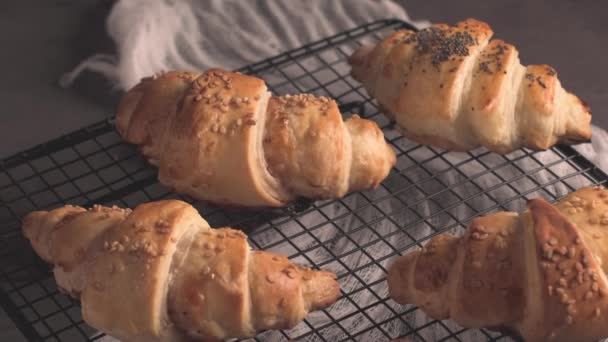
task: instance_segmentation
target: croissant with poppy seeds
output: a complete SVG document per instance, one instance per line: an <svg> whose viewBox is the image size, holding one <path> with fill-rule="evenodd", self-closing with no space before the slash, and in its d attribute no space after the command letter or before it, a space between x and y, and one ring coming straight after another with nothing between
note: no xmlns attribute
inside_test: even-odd
<svg viewBox="0 0 608 342"><path fill-rule="evenodd" d="M442 233L434 237L420 250L399 257L389 268L388 282L390 296L399 303L414 303L434 319L451 319L464 327L497 329L509 331L530 342L551 341L595 341L608 336L608 236L608 189L586 187L570 194L554 205L540 198L529 200L523 213L501 212L474 219L463 237Z"/></svg>
<svg viewBox="0 0 608 342"><path fill-rule="evenodd" d="M338 198L349 192L374 188L385 178L396 161L395 153L386 142L383 133L373 121L363 119L356 115L344 121L335 101L325 97L317 97L309 94L272 96L262 79L219 69L211 69L203 73L187 72L170 72L144 79L125 95L119 106L116 118L116 129L127 142L138 145L142 154L151 163L158 166L160 182L178 192L213 203L241 207L281 207L300 197L314 199Z"/></svg>
<svg viewBox="0 0 608 342"><path fill-rule="evenodd" d="M88 210L74 206L66 206L49 211L35 211L26 216L23 221L23 231L38 255L47 262L54 264L54 275L60 289L81 301L83 320L92 326L124 341L180 341L225 339L235 337L251 337L261 330L289 328L294 326L311 311L327 307L335 301L339 293L339 285L333 273L301 268L282 256L260 251L250 250L246 237L242 232L228 228L212 229L191 205L176 199L146 203L138 206L134 210L96 206Z"/></svg>
<svg viewBox="0 0 608 342"><path fill-rule="evenodd" d="M571 144L589 141L591 137L591 113L586 104L563 88L554 69L547 65L521 66L516 47L498 39L490 40L494 31L485 23L471 18L454 26L439 24L418 31L400 30L391 34L376 45L363 45L350 57L351 73L377 101L386 114L394 119L403 135L419 143L460 151L470 150L483 146L498 153L508 153L523 146L537 150L547 149L557 143Z"/></svg>

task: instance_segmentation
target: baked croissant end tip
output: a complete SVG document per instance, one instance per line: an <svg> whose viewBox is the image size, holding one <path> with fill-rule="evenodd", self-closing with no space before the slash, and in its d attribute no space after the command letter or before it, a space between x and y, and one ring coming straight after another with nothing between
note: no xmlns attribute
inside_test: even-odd
<svg viewBox="0 0 608 342"><path fill-rule="evenodd" d="M339 284L336 280L336 274L329 272L306 270L303 279L305 279L303 290L304 297L307 298L310 304L310 310L318 310L327 307L336 301L340 293L340 288Z"/></svg>
<svg viewBox="0 0 608 342"><path fill-rule="evenodd" d="M75 298L80 299L83 319L93 327L125 341L156 341L213 340L252 337L260 331L272 329L287 329L295 326L311 311L325 308L335 302L340 293L339 284L333 273L301 267L284 256L251 249L243 232L229 228L212 229L190 204L176 200L166 200L141 204L133 210L97 205L89 209L73 206L66 206L48 211L38 211L28 214L22 221L23 233L39 256L54 266L53 273L59 289Z"/></svg>
<svg viewBox="0 0 608 342"><path fill-rule="evenodd" d="M437 24L418 31L400 30L390 34L375 45L363 45L349 57L352 77L363 84L368 93L375 98L382 111L395 120L404 136L421 144L438 146L449 150L466 151L482 146L498 153L505 154L522 147L543 151L557 144L574 144L591 141L591 111L583 101L563 88L554 69L547 65L521 65L517 48L499 39L491 39L494 31L485 23L471 18L453 25Z"/></svg>

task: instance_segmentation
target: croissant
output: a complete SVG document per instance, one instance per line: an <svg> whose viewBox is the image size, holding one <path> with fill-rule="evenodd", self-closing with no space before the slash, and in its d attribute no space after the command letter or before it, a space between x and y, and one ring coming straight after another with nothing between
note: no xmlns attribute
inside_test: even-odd
<svg viewBox="0 0 608 342"><path fill-rule="evenodd" d="M563 89L554 69L547 65L521 66L516 47L498 39L490 40L494 31L485 23L471 18L454 26L438 24L419 31L401 30L393 33L374 46L364 44L350 56L351 75L363 85L370 95L375 97L382 110L395 121L404 136L421 144L432 145L451 150L466 151L482 146L498 153L507 153L522 147L538 150L548 149L556 143L571 144L589 141L591 137L591 112L587 105L574 95Z"/></svg>
<svg viewBox="0 0 608 342"><path fill-rule="evenodd" d="M282 256L250 250L244 233L228 228L212 229L191 205L178 200L166 200L139 205L134 210L96 206L88 210L74 206L67 206L49 211L38 211L28 214L23 221L23 231L38 255L47 262L54 264L54 275L59 288L81 301L83 319L92 326L124 341L164 341L214 340L236 337L252 337L260 330L289 328L297 324L310 311L324 308L333 303L339 294L339 286L333 273L300 268Z"/></svg>
<svg viewBox="0 0 608 342"><path fill-rule="evenodd" d="M160 182L178 192L187 194L195 198L219 204L246 207L281 207L299 197L316 199L337 198L349 192L374 188L385 178L396 161L395 153L385 141L382 132L375 123L355 115L344 122L335 101L307 94L275 97L270 94L263 80L250 76L218 69L211 69L204 73L172 72L144 79L125 95L119 106L116 118L117 131L126 141L138 145L145 158L151 163L158 166Z"/></svg>
<svg viewBox="0 0 608 342"><path fill-rule="evenodd" d="M595 341L608 336L608 305L606 269L608 262L608 189L586 187L572 193L554 205L539 198L528 201L526 210L522 213L502 212L474 219L462 237L445 234L436 235L422 249L398 258L389 268L388 283L390 296L399 303L414 303L434 319L451 319L465 327L500 329L510 331L528 341Z"/></svg>

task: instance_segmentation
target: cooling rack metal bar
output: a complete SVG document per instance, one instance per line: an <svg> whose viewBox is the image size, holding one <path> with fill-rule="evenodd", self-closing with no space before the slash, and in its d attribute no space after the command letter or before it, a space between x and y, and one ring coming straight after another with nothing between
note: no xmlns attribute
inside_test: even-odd
<svg viewBox="0 0 608 342"><path fill-rule="evenodd" d="M142 160L135 147L124 143L115 131L113 120L103 121L0 161L0 304L27 338L32 341L92 341L107 338L82 322L78 302L61 294L56 287L49 268L36 256L21 235L20 222L23 215L32 210L53 208L67 203L88 206L95 203L133 207L142 202L167 198L178 198L193 204L212 226L232 226L246 231L253 247L283 254L299 263L336 272L342 288L338 302L327 309L309 315L304 322L289 331L267 331L252 339L258 341L381 341L406 336L417 341L505 341L511 338L496 332L465 329L449 321L431 320L413 305L398 305L388 298L386 279L387 267L393 258L408 251L420 248L429 238L447 231L460 233L472 218L499 210L520 210L528 198L541 197L554 201L582 186L606 184L608 176L569 146L560 146L545 152L522 150L503 156L482 149L467 153L453 153L412 143L400 136L361 86L349 76L348 57L363 41L374 42L396 29L414 27L396 20L384 20L361 26L245 67L238 71L266 79L269 89L278 94L307 92L336 98L345 117L355 113L378 123L397 155L397 164L383 183L375 190L350 194L341 199L321 201L299 201L283 209L263 211L243 211L225 210L172 193L157 183L156 170Z"/></svg>

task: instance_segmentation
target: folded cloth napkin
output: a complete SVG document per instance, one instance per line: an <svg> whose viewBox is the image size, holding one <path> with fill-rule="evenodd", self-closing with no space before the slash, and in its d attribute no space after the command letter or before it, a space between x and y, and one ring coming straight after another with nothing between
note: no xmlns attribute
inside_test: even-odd
<svg viewBox="0 0 608 342"><path fill-rule="evenodd" d="M318 0L296 1L263 0L253 1L221 0L204 1L138 0L121 0L115 4L107 20L107 30L117 47L117 56L96 55L84 61L61 79L63 85L70 85L84 69L106 75L120 90L129 89L142 78L162 70L203 70L210 67L220 66L227 69L235 69L302 45L378 19L393 18L409 20L407 13L398 2L386 0ZM474 194L496 185L496 177L477 178L474 185L464 175L478 174L480 165L466 162L456 171L442 175L444 184L462 183L456 191L464 198L472 198L467 204L450 210L455 217L467 217L472 210L482 212L488 208L488 198ZM575 147L590 159L608 170L608 133L594 126L593 143ZM446 227L454 222L448 215L439 215L419 224L408 225L408 232L414 236L426 236L433 232L428 223L438 227ZM554 167L551 172L542 170L528 178L517 180L515 187L534 186L533 182L546 183L558 176L573 172L565 162L563 170ZM407 176L413 180L429 177L423 172L440 173L446 166L442 160L436 158L424 164L427 171L412 167ZM454 199L448 197L416 204L416 211L422 215L431 215L439 206L446 209ZM521 210L521 204L507 201L515 195L509 187L505 186L491 191L495 199L508 202L505 207ZM364 283L372 283L384 275L380 267L364 267L357 275ZM417 331L419 335L430 341L445 338L445 330L438 324ZM358 252L341 258L341 262L352 268L361 267L369 263L368 258ZM373 309L374 319L385 320L393 316L392 310L398 310L394 303L388 302ZM428 324L429 318L418 310L402 317L412 328ZM345 330L354 331L369 323L362 313L340 323ZM405 333L409 328L396 319L387 321L382 328L393 336ZM353 305L345 299L330 308L333 317L341 317L353 312ZM378 300L366 289L349 295L349 299L362 305ZM371 228L352 235L351 239L360 245L378 238ZM525 169L539 168L539 163L551 163L555 158L553 151L536 155L538 161L531 165L518 165ZM343 222L343 227L356 227L361 225L360 220L372 220L375 212L361 212L350 222ZM361 287L360 281L348 276L341 281L345 294ZM458 337L464 341L486 340L485 335L474 330L461 333ZM569 190L563 183L556 183L546 187L545 191L563 195ZM354 247L351 242L332 246L334 255L341 255ZM387 340L386 336L376 328L365 335L367 340ZM394 201L381 208L384 212L400 211L404 206L402 202ZM393 224L386 220L372 227L375 232L389 231ZM326 329L324 337L341 339L344 335L337 326L333 331ZM385 255L387 248L380 246L366 249L373 257ZM328 320L326 314L314 313L307 319L320 324ZM406 213L392 218L401 225L412 221L412 215ZM468 158L466 154L453 153L447 156L453 164ZM517 172L500 168L499 173L505 179L512 179ZM337 203L324 214L332 217L343 209ZM568 181L575 187L585 184L583 177L573 177ZM351 202L353 208L359 207L360 196L352 196L344 202ZM399 176L390 185L401 189L406 186ZM405 200L426 196L413 189ZM312 215L300 218L300 224L314 224ZM327 241L340 234L329 232L319 240ZM390 243L399 244L400 234L385 239ZM309 328L301 324L293 333L304 332ZM265 340L285 339L277 335L266 335ZM414 25L421 27L428 25L428 21L415 21ZM376 292L381 296L386 296L386 288L377 288ZM505 163L502 157L495 155L496 163ZM540 191L528 196L542 196L546 194ZM458 329L450 322L446 322L453 331ZM335 269L342 274L344 269Z"/></svg>

